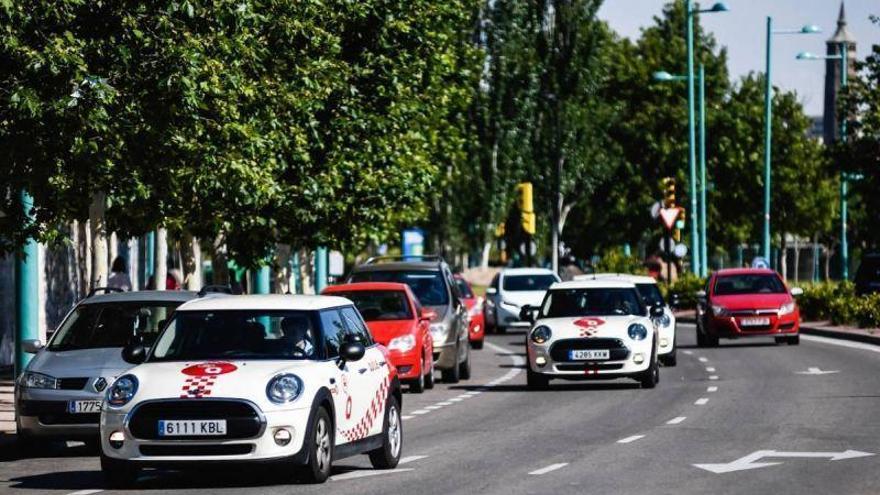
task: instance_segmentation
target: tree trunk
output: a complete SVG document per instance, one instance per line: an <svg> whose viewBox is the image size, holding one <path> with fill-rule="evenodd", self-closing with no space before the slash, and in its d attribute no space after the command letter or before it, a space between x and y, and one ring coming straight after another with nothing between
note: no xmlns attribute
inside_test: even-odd
<svg viewBox="0 0 880 495"><path fill-rule="evenodd" d="M292 293L291 282L291 272L290 268L291 248L289 244L277 244L275 249L274 268L273 292L277 294L285 294Z"/></svg>
<svg viewBox="0 0 880 495"><path fill-rule="evenodd" d="M156 290L166 290L166 281L168 272L167 263L168 250L167 231L165 228L161 227L155 231L155 243L154 278Z"/></svg>
<svg viewBox="0 0 880 495"><path fill-rule="evenodd" d="M782 232L781 239L780 259L779 260L780 272L783 280L788 280L787 263L787 234L784 232Z"/></svg>
<svg viewBox="0 0 880 495"><path fill-rule="evenodd" d="M833 249L828 248L828 249L823 250L825 255L824 270L824 279L826 282L830 280L830 265L831 259L834 253Z"/></svg>
<svg viewBox="0 0 880 495"><path fill-rule="evenodd" d="M796 235L794 238L794 256L793 261L794 265L793 270L794 277L793 278L796 285L799 281L799 274L800 250L799 239Z"/></svg>
<svg viewBox="0 0 880 495"><path fill-rule="evenodd" d="M108 251L108 266L112 268L112 264L118 256L118 240L116 232L111 232L109 236Z"/></svg>
<svg viewBox="0 0 880 495"><path fill-rule="evenodd" d="M299 266L302 283L302 294L314 294L314 290L311 279L312 267L312 260L311 255L308 250L303 248L299 253L300 266Z"/></svg>
<svg viewBox="0 0 880 495"><path fill-rule="evenodd" d="M184 285L187 290L199 291L203 285L201 265L202 265L202 255L199 240L185 230L181 239L181 250Z"/></svg>
<svg viewBox="0 0 880 495"><path fill-rule="evenodd" d="M213 239L213 251L211 259L213 277L211 282L216 285L229 285L231 281L229 275L227 251L225 243L225 235L219 234Z"/></svg>
<svg viewBox="0 0 880 495"><path fill-rule="evenodd" d="M491 241L484 243L482 251L481 261L480 265L483 270L489 269L488 268L492 242Z"/></svg>
<svg viewBox="0 0 880 495"><path fill-rule="evenodd" d="M90 284L92 288L107 285L108 277L108 261L107 231L105 221L106 199L106 194L102 192L93 194L91 203L89 207L89 218L92 242L92 266Z"/></svg>

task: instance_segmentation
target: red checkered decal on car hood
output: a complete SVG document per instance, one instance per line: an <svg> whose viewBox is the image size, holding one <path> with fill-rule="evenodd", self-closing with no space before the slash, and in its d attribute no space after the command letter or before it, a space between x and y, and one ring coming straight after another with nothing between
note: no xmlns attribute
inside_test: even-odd
<svg viewBox="0 0 880 495"><path fill-rule="evenodd" d="M349 442L358 440L366 437L377 419L383 420L383 415L388 396L389 378L387 375L383 380L379 388L374 395L368 408L365 414L357 423L354 427L340 432L343 437Z"/></svg>
<svg viewBox="0 0 880 495"><path fill-rule="evenodd" d="M600 318L590 317L586 317L574 321L573 324L581 328L579 335L581 337L593 337L598 331L600 326L605 325L605 320Z"/></svg>
<svg viewBox="0 0 880 495"><path fill-rule="evenodd" d="M218 376L235 371L237 368L234 364L226 362L208 362L186 367L181 372L189 377L185 379L180 398L201 398L211 395L212 388Z"/></svg>

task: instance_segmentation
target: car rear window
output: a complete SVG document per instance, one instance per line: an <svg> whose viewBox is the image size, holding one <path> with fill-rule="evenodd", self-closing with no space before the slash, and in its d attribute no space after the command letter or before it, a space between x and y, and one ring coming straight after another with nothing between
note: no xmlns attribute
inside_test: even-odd
<svg viewBox="0 0 880 495"><path fill-rule="evenodd" d="M728 295L757 294L768 293L786 293L785 287L779 277L773 274L743 274L739 275L733 275L719 276L715 282L714 294L719 296Z"/></svg>
<svg viewBox="0 0 880 495"><path fill-rule="evenodd" d="M351 275L349 282L394 282L407 284L422 304L426 306L446 306L449 302L449 294L440 271L420 270L407 271L403 270L387 271L370 271L356 272Z"/></svg>
<svg viewBox="0 0 880 495"><path fill-rule="evenodd" d="M552 275L548 274L538 274L534 275L508 275L503 277L503 291L546 291L552 284L556 282L556 278Z"/></svg>
<svg viewBox="0 0 880 495"><path fill-rule="evenodd" d="M413 318L405 293L401 291L351 291L349 292L334 292L333 295L347 298L353 302L365 321L409 320Z"/></svg>

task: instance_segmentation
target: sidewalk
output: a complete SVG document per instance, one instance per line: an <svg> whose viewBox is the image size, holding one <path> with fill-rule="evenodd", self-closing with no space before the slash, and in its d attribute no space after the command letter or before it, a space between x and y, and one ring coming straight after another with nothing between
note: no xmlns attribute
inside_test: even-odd
<svg viewBox="0 0 880 495"><path fill-rule="evenodd" d="M0 367L0 451L13 440L15 433L14 404L14 383L12 375L13 372L12 367Z"/></svg>
<svg viewBox="0 0 880 495"><path fill-rule="evenodd" d="M837 326L833 325L828 321L821 321L807 322L805 321L801 323L800 332L806 335L814 335L845 340L861 342L876 345L880 345L880 329L871 329L843 326ZM675 313L677 319L682 322L691 323L695 322L695 310L683 310Z"/></svg>

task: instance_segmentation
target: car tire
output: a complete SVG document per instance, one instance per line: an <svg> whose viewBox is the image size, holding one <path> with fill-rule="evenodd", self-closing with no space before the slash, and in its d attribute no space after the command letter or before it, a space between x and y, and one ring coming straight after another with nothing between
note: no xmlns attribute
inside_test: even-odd
<svg viewBox="0 0 880 495"><path fill-rule="evenodd" d="M700 330L699 326L696 331L696 335L697 347L707 347L706 340L704 333Z"/></svg>
<svg viewBox="0 0 880 495"><path fill-rule="evenodd" d="M543 374L532 371L531 368L527 368L527 388L531 390L546 390L549 386L550 378Z"/></svg>
<svg viewBox="0 0 880 495"><path fill-rule="evenodd" d="M799 335L795 335L787 338L787 344L791 346L795 346L799 345Z"/></svg>
<svg viewBox="0 0 880 495"><path fill-rule="evenodd" d="M507 333L507 327L503 327L500 325L499 325L495 327L495 333L499 334L503 334Z"/></svg>
<svg viewBox="0 0 880 495"><path fill-rule="evenodd" d="M401 456L403 441L403 432L399 406L395 397L392 396L388 398L385 410L383 437L383 442L382 447L369 452L369 458L372 466L376 469L393 469L397 466Z"/></svg>
<svg viewBox="0 0 880 495"><path fill-rule="evenodd" d="M307 431L306 445L307 451L307 463L299 469L299 476L304 482L315 484L323 483L330 477L334 443L332 422L329 414L324 407L320 407L317 411L310 427Z"/></svg>
<svg viewBox="0 0 880 495"><path fill-rule="evenodd" d="M708 334L705 338L705 346L708 347L718 347L719 345L719 340L720 340L718 336L709 336Z"/></svg>
<svg viewBox="0 0 880 495"><path fill-rule="evenodd" d="M460 379L465 380L469 380L471 377L471 369L470 356L468 351L466 358L459 366L460 370L459 371Z"/></svg>
<svg viewBox="0 0 880 495"><path fill-rule="evenodd" d="M420 361L419 374L418 378L412 380L409 384L409 392L411 393L420 394L424 392L425 388L425 361L423 356Z"/></svg>
<svg viewBox="0 0 880 495"><path fill-rule="evenodd" d="M782 345L787 343L787 338L785 337L775 337L774 340L776 345Z"/></svg>
<svg viewBox="0 0 880 495"><path fill-rule="evenodd" d="M429 390L434 388L435 382L435 372L433 363L432 359L432 363L425 376L425 389Z"/></svg>
<svg viewBox="0 0 880 495"><path fill-rule="evenodd" d="M648 369L643 372L639 378L641 388L646 389L654 389L659 382L659 362L652 354L652 361Z"/></svg>
<svg viewBox="0 0 880 495"><path fill-rule="evenodd" d="M444 382L454 384L460 382L460 366L456 363L450 369L442 370L442 378ZM456 360L457 362L458 349L456 349Z"/></svg>
<svg viewBox="0 0 880 495"><path fill-rule="evenodd" d="M133 486L136 482L141 469L138 466L130 461L115 459L109 457L101 453L100 459L101 469L105 482L110 488L127 488Z"/></svg>
<svg viewBox="0 0 880 495"><path fill-rule="evenodd" d="M475 350L479 350L483 349L484 345L484 340L480 339L482 340L475 341L471 341L470 344L471 348Z"/></svg>
<svg viewBox="0 0 880 495"><path fill-rule="evenodd" d="M675 367L677 364L677 349L674 347L670 353L660 356L660 360L663 365L667 367Z"/></svg>

